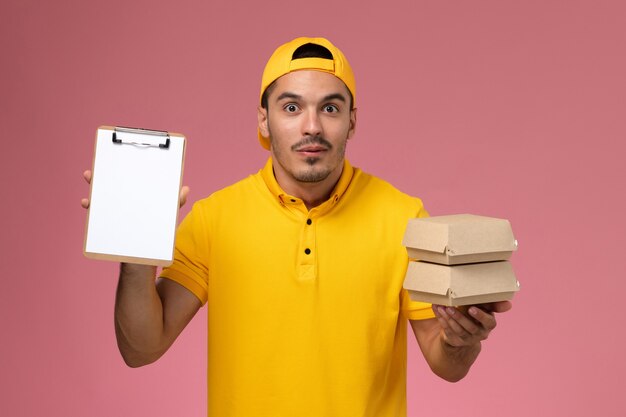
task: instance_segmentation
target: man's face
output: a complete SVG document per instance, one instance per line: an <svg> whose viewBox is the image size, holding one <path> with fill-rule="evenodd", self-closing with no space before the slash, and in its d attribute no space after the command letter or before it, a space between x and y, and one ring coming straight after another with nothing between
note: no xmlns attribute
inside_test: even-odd
<svg viewBox="0 0 626 417"><path fill-rule="evenodd" d="M330 179L337 180L341 173L347 140L353 135L356 121L356 111L350 108L350 94L343 82L333 75L326 72L303 70L290 73L276 80L268 97L268 109L259 108L259 128L264 136L269 137L270 141L275 173L278 179L300 183L315 183Z"/></svg>

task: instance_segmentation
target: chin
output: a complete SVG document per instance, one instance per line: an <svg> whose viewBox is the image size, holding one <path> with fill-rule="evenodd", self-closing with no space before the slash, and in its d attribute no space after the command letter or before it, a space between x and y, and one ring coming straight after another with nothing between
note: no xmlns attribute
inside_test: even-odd
<svg viewBox="0 0 626 417"><path fill-rule="evenodd" d="M309 183L320 182L326 179L330 174L332 170L321 170L314 169L310 170L306 170L294 174L294 177L297 181Z"/></svg>

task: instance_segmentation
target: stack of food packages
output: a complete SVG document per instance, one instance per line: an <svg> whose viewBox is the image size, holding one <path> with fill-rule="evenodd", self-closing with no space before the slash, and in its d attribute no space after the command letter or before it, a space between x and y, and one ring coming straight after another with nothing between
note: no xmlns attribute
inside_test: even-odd
<svg viewBox="0 0 626 417"><path fill-rule="evenodd" d="M517 242L514 238L509 220L466 214L461 214L424 218L410 219L403 241L410 259L404 283L412 300L450 306L462 306L508 300L519 290L519 285L509 261L511 255L517 248Z"/></svg>

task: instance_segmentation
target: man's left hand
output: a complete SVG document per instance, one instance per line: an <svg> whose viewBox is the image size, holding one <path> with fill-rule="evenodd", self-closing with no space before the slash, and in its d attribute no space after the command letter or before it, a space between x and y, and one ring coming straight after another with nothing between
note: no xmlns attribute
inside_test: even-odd
<svg viewBox="0 0 626 417"><path fill-rule="evenodd" d="M442 306L433 304L432 308L442 329L443 342L452 347L463 347L475 345L483 340L487 339L490 333L496 326L496 319L494 313L500 313L508 311L513 307L510 301L503 301L463 307L459 308Z"/></svg>

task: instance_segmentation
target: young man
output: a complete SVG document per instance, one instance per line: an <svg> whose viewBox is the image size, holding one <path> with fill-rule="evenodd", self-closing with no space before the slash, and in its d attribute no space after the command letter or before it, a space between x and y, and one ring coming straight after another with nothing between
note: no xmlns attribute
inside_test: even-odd
<svg viewBox="0 0 626 417"><path fill-rule="evenodd" d="M298 38L278 48L269 60L263 75L258 119L259 141L272 155L261 171L196 203L179 227L174 262L154 285L155 267L122 264L116 304L116 332L121 353L130 367L152 363L164 353L202 305L208 304L208 406L210 416L399 416L406 415L406 323L408 319L427 362L437 375L454 382L464 377L480 351L481 343L496 325L493 313L509 310L510 302L471 308L466 312L411 301L402 286L408 258L401 241L408 218L428 216L420 200L403 194L385 182L352 167L343 155L357 124L355 77L343 53L323 38Z"/></svg>

